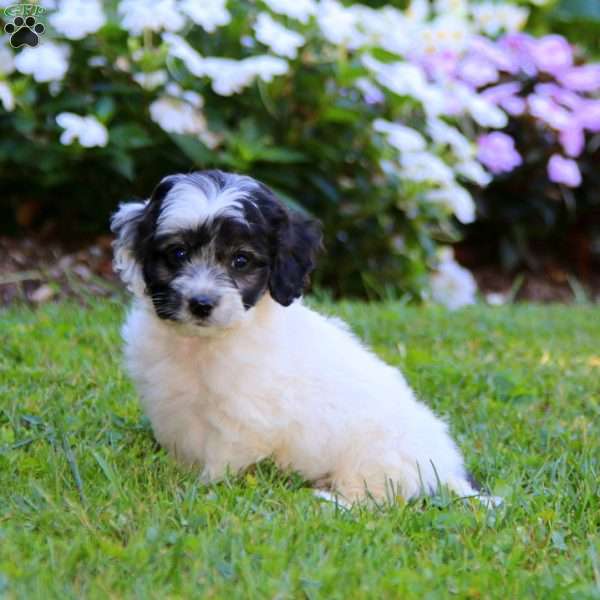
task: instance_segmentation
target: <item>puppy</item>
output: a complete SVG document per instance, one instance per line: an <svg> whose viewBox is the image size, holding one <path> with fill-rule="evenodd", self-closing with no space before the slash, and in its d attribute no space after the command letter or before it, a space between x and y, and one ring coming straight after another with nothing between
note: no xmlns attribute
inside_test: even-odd
<svg viewBox="0 0 600 600"><path fill-rule="evenodd" d="M238 472L269 456L281 467L297 471L305 478L347 503L412 497L435 492L441 484L462 496L478 495L445 423L416 398L399 371L383 363L353 335L342 321L320 315L303 304L300 298L322 240L317 222L284 207L268 188L250 177L212 171L164 177L148 201L123 204L111 219L115 240L115 267L135 297L124 327L126 367L134 381L158 441L184 464L197 465L205 482L216 482L229 471Z"/></svg>

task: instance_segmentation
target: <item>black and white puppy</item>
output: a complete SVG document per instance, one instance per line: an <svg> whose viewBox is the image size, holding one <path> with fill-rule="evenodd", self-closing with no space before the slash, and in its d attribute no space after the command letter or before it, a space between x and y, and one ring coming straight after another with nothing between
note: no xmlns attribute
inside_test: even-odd
<svg viewBox="0 0 600 600"><path fill-rule="evenodd" d="M216 481L229 471L237 472L269 456L281 467L296 470L308 480L350 502L387 499L399 495L406 499L435 491L441 483L460 495L478 495L468 479L460 452L449 435L446 424L416 398L399 371L387 365L362 345L343 322L319 314L305 306L300 299L322 240L317 222L285 208L268 188L250 177L211 171L163 178L148 201L122 205L112 219L115 242L115 267L135 297L123 331L127 369L134 380L158 441L180 460L199 467L206 482Z"/></svg>

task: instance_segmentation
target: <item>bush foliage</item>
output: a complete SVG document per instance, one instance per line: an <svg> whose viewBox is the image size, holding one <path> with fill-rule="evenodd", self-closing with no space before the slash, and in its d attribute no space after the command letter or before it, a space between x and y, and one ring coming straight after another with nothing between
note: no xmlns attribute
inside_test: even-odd
<svg viewBox="0 0 600 600"><path fill-rule="evenodd" d="M328 251L321 265L319 282L337 294L384 296L390 294L422 295L438 257L438 247L458 240L457 222L470 223L475 219L475 204L469 191L489 184L493 172L478 153L477 136L508 126L510 113L483 91L513 75L495 54L510 55L508 42L525 23L527 9L508 4L470 3L465 0L414 0L407 8L344 6L333 0L206 1L201 4L188 0L125 0L109 2L64 0L41 3L37 16L47 27L38 47L11 49L7 35L0 50L0 172L6 192L2 200L14 209L32 199L73 232L98 228L118 202L130 196L146 196L161 177L171 172L214 167L252 174L273 188L283 200L312 213L323 220ZM473 71L491 73L488 81L474 80Z"/></svg>

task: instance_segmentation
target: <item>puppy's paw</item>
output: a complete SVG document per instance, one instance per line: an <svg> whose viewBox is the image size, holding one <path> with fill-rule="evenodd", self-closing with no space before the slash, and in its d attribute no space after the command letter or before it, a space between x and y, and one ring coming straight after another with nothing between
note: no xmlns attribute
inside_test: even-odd
<svg viewBox="0 0 600 600"><path fill-rule="evenodd" d="M456 479L452 478L448 482L449 489L466 499L473 498L482 504L486 509L494 509L500 507L504 502L502 498L498 496L491 495L479 489L475 489L473 482L466 479Z"/></svg>
<svg viewBox="0 0 600 600"><path fill-rule="evenodd" d="M504 503L503 497L484 494L477 494L476 499L487 509L492 510L501 507Z"/></svg>
<svg viewBox="0 0 600 600"><path fill-rule="evenodd" d="M333 503L338 507L348 510L352 507L352 504L339 496L339 495L334 493L327 490L319 489L315 489L313 492L314 496L322 500Z"/></svg>

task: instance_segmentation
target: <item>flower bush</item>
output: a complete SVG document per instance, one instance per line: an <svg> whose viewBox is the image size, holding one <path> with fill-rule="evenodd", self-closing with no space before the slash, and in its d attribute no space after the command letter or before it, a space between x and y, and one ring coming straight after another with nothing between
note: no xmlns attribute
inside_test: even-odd
<svg viewBox="0 0 600 600"><path fill-rule="evenodd" d="M328 250L317 281L337 294L379 295L406 293L417 298L427 294L429 278L457 272L446 252L440 260L439 248L458 239L458 224L471 224L477 216L472 194L529 161L512 130L520 119L529 119L535 139L551 138L545 176L547 185L578 187L582 177L577 162L585 155L589 136L598 131L598 68L594 65L578 65L566 40L554 35L535 40L521 33L528 11L517 5L461 0L413 0L405 11L389 6L375 9L359 4L344 5L335 0L203 0L126 0L104 3L94 0L45 1L47 31L37 48L10 49L7 37L0 48L0 174L8 190L4 200L16 205L23 197L44 200L43 209L92 227L126 194L144 194L168 171L213 167L250 173L271 186L284 201L303 207L323 220ZM474 298L473 285L465 286L464 302ZM433 285L434 298L444 301Z"/></svg>

